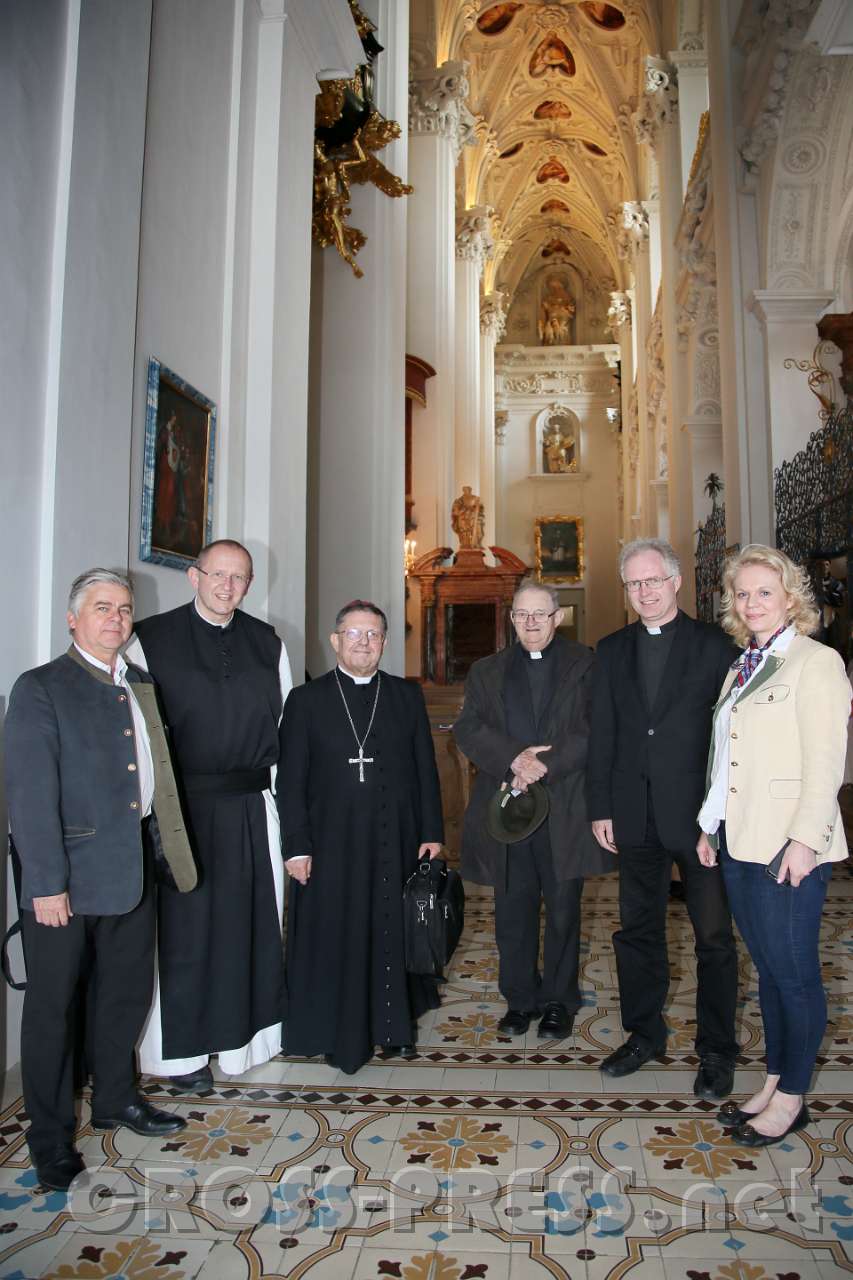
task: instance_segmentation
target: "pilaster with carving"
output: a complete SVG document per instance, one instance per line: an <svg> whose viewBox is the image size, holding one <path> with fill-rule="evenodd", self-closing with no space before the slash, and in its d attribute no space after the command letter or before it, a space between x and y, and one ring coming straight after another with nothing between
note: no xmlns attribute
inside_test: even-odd
<svg viewBox="0 0 853 1280"><path fill-rule="evenodd" d="M495 246L491 228L492 210L489 206L479 206L466 211L457 217L456 230L456 258L475 264L481 278L486 260L492 255Z"/></svg>
<svg viewBox="0 0 853 1280"><path fill-rule="evenodd" d="M411 135L439 135L449 139L453 147L454 163L458 160L462 147L475 142L476 119L469 109L466 101L470 92L467 63L463 61L449 61L433 69L413 69L410 74L409 93L409 131Z"/></svg>
<svg viewBox="0 0 853 1280"><path fill-rule="evenodd" d="M491 338L496 345L503 336L505 331L507 315L505 294L501 291L495 291L482 297L480 305L480 329L482 334Z"/></svg>

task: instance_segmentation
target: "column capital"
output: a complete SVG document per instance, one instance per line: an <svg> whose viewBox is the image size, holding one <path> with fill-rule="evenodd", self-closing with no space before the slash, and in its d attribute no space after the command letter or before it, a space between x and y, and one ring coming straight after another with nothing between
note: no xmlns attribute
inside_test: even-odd
<svg viewBox="0 0 853 1280"><path fill-rule="evenodd" d="M619 291L610 292L610 304L607 314L608 325L612 333L617 334L622 327L631 324L631 302L628 293Z"/></svg>
<svg viewBox="0 0 853 1280"><path fill-rule="evenodd" d="M462 148L475 140L476 119L469 109L466 100L469 94L468 63L464 61L448 61L437 67L411 70L409 85L409 131L411 135L432 135L446 137L453 147L455 163Z"/></svg>
<svg viewBox="0 0 853 1280"><path fill-rule="evenodd" d="M672 121L678 104L677 68L673 64L650 54L646 57L644 92L636 111L631 115L635 138L638 143L656 147L661 128Z"/></svg>
<svg viewBox="0 0 853 1280"><path fill-rule="evenodd" d="M505 331L507 315L506 308L506 295L501 291L495 291L482 297L480 308L480 329L482 334L491 338L495 344L499 342Z"/></svg>
<svg viewBox="0 0 853 1280"><path fill-rule="evenodd" d="M617 253L620 259L626 260L643 245L648 242L650 232L648 211L643 201L632 201L617 205L608 216L608 220L615 233Z"/></svg>
<svg viewBox="0 0 853 1280"><path fill-rule="evenodd" d="M803 324L816 323L826 308L834 299L834 293L826 291L798 290L754 290L746 304L759 318L765 327L769 324Z"/></svg>
<svg viewBox="0 0 853 1280"><path fill-rule="evenodd" d="M494 249L494 243L491 227L491 222L493 211L490 206L476 206L457 216L456 229L456 257L462 260L472 262L476 265L478 274L482 275L486 259L490 257Z"/></svg>

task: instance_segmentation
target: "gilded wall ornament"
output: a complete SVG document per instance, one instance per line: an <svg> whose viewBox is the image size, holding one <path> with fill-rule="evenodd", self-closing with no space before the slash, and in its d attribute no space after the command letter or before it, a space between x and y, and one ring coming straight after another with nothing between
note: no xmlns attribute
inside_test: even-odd
<svg viewBox="0 0 853 1280"><path fill-rule="evenodd" d="M375 28L354 0L348 1L367 59L350 80L338 79L323 82L316 100L312 232L314 240L323 248L332 245L351 267L356 277L363 277L363 272L356 264L355 257L368 239L362 231L347 224L351 209L351 186L371 183L386 195L396 198L410 194L413 188L391 172L375 154L400 135L400 126L395 121L385 119L376 108L373 99L373 60L382 49L375 37Z"/></svg>

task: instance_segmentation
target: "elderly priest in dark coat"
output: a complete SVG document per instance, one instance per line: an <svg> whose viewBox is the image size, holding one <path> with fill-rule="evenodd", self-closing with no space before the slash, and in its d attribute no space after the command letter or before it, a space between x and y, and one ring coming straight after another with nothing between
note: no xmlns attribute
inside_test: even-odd
<svg viewBox="0 0 853 1280"><path fill-rule="evenodd" d="M519 643L473 664L466 682L463 710L452 731L461 750L479 769L463 823L462 872L466 879L493 887L500 990L509 1007L497 1026L504 1033L524 1035L532 1018L542 1013L537 1032L541 1038L560 1039L570 1034L581 1002L579 986L580 909L584 877L616 870L615 859L592 840L587 819L584 784L589 727L590 679L595 657L588 649L555 633L564 616L553 588L525 579L514 596L512 618ZM522 790L537 781L544 783L549 799L549 817L527 840L512 844L499 843L486 829L487 802L505 781ZM545 903L544 967L539 971L540 901Z"/></svg>
<svg viewBox="0 0 853 1280"><path fill-rule="evenodd" d="M287 930L285 1050L290 1054L325 1055L327 1062L353 1074L380 1045L386 1056L414 1057L415 1025L421 1013L439 1004L435 979L406 975L404 956L402 889L420 857L439 855L443 831L439 783L424 697L418 686L378 670L388 631L385 614L373 603L356 599L339 610L331 643L339 659L334 670L291 692L284 709L278 802L287 872L291 875Z"/></svg>
<svg viewBox="0 0 853 1280"><path fill-rule="evenodd" d="M30 1123L27 1139L39 1182L48 1189L65 1190L85 1165L74 1145L73 1006L78 983L90 956L94 959L93 996L89 1003L93 1078L91 1125L96 1130L110 1130L122 1125L151 1138L184 1129L184 1119L153 1107L137 1093L134 1048L148 1010L154 978L155 919L151 861L155 851L167 861L178 890L189 891L196 884L196 872L184 827L168 748L151 677L126 663L119 652L131 633L133 600L128 579L112 571L92 568L72 583L67 618L73 641L66 655L21 676L12 690L6 722L6 773L11 832L22 863L21 920L28 981L23 1009L21 1059L24 1099Z"/></svg>

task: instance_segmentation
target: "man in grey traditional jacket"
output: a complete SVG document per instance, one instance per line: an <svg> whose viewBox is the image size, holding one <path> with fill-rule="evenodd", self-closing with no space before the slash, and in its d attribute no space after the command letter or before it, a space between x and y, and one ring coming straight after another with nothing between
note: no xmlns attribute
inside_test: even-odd
<svg viewBox="0 0 853 1280"><path fill-rule="evenodd" d="M122 574L94 568L79 576L71 586L67 619L73 642L66 654L19 677L11 693L6 724L6 774L11 833L22 864L21 915L27 982L22 1024L21 1065L31 1158L42 1187L64 1191L85 1165L74 1146L73 1001L88 955L94 967L89 1040L93 1057L92 1127L108 1131L123 1125L144 1136L168 1135L185 1127L184 1119L153 1107L137 1093L134 1048L148 1010L153 985L155 924L152 861L156 851L181 891L193 889L197 876L185 832L167 744L151 677L125 663L120 651L131 633L133 601L130 584Z"/></svg>

